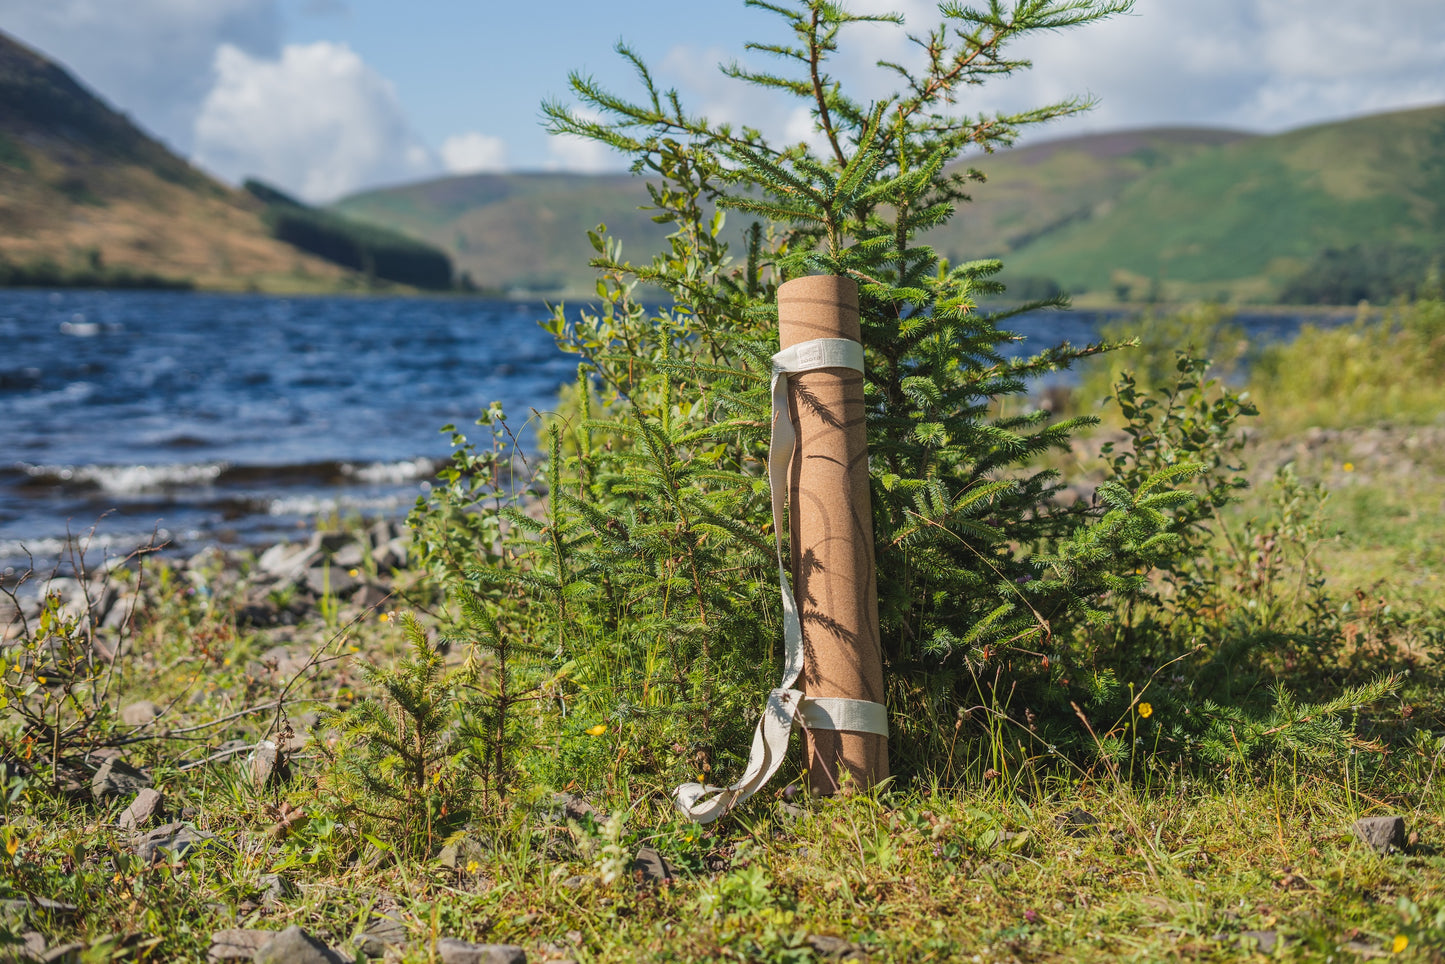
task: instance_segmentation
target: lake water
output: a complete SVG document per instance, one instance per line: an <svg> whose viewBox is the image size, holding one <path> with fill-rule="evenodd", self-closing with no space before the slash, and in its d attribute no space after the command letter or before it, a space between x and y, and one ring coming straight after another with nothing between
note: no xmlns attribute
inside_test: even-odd
<svg viewBox="0 0 1445 964"><path fill-rule="evenodd" d="M23 565L27 549L38 566L53 564L68 532L82 534L98 522L93 558L128 551L156 530L183 552L214 543L260 544L294 536L324 514L401 517L412 505L450 449L441 425L470 426L480 411L498 399L517 425L530 409L547 410L558 386L575 378L575 358L558 351L536 322L548 314L543 304L469 299L294 297L156 292L0 291L0 571ZM1011 325L1037 347L1066 339L1080 344L1093 338L1102 316L1076 310L1018 319ZM1298 315L1241 316L1246 328L1266 337L1286 336L1300 325Z"/></svg>

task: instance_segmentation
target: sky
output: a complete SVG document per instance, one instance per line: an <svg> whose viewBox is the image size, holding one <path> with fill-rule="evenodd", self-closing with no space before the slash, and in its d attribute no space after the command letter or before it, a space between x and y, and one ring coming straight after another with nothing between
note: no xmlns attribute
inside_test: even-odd
<svg viewBox="0 0 1445 964"><path fill-rule="evenodd" d="M716 65L732 59L763 67L768 60L743 48L748 41L783 42L776 17L735 0L274 0L0 0L0 29L65 65L78 79L194 163L232 183L253 175L315 202L328 201L368 187L482 170L622 170L626 161L591 143L549 137L541 126L540 103L566 97L569 71L589 73L624 95L637 89L612 47L622 39L638 50L663 85L677 87L691 112L759 128L789 142L815 136L802 108L741 86L720 75ZM1028 133L1032 142L1081 133L1160 125L1216 126L1269 133L1369 113L1445 102L1445 6L1438 0L1137 0L1133 13L1087 27L1029 38L1018 50L1036 63L1031 71L967 92L961 112L1019 109L1081 94L1098 99L1094 111ZM849 0L855 12L899 11L907 27L856 27L842 38L835 72L871 97L887 93L876 60L909 58L908 36L937 22L935 0Z"/></svg>

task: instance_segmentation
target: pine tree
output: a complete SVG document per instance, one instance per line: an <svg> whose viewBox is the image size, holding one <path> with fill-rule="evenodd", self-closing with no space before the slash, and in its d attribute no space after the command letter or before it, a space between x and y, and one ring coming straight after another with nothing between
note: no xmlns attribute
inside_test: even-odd
<svg viewBox="0 0 1445 964"><path fill-rule="evenodd" d="M949 265L921 237L954 215L976 173L954 163L967 151L1007 146L1028 126L1088 108L1075 99L1020 113L966 115L957 100L974 86L1029 65L1009 52L1022 36L1095 22L1128 9L1127 0L1025 0L978 9L942 3L939 25L915 38L924 66L885 65L900 78L897 94L866 104L848 97L827 64L848 34L902 21L898 16L861 16L825 0L747 1L780 17L792 43L749 45L784 64L776 74L727 64L729 77L803 100L812 115L821 151L804 144L774 146L757 130L713 123L685 112L676 91L658 89L642 58L623 44L617 50L635 69L643 96L628 101L579 74L570 81L583 110L546 104L551 131L599 140L628 155L646 182L655 219L672 226L668 248L648 261L629 261L603 227L593 233L601 308L572 313L559 306L548 326L563 347L578 354L581 382L551 435L545 522L508 509L516 538L465 575L484 597L510 603L557 636L557 660L573 666L563 704L586 721L605 718L623 734L621 747L590 758L595 773L617 773L629 744L639 747L628 766L704 773L722 749L736 756L770 678L779 625L764 461L770 420L767 386L776 339L775 288L790 277L812 272L849 275L860 283L880 608L903 769L925 766L952 733L953 714L983 664L1009 653L1034 666L1080 621L1104 618L1100 597L1134 591L1144 582L1139 568L1177 548L1169 518L1188 498L1171 490L1195 469L1173 464L1130 490L1115 486L1099 506L1059 507L1056 474L1028 467L1093 419L1062 420L1018 403L1008 415L1000 399L1026 399L1028 381L1108 347L1059 345L1024 358L1008 358L1008 317L1064 301L1060 297L996 313L979 309L979 296L1000 293L998 260ZM503 479L463 473L438 505L497 490ZM449 555L446 528L432 528L436 558ZM729 216L747 220L740 244L727 228ZM661 290L672 303L650 308L642 295Z"/></svg>

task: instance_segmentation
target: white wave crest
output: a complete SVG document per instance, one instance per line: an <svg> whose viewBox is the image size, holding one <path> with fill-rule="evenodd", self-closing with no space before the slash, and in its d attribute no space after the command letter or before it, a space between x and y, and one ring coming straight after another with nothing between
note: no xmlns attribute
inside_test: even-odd
<svg viewBox="0 0 1445 964"><path fill-rule="evenodd" d="M399 484L411 481L428 478L436 474L437 466L429 457L418 457L413 459L396 462L382 462L363 464L344 463L341 467L342 474L361 482L383 484Z"/></svg>

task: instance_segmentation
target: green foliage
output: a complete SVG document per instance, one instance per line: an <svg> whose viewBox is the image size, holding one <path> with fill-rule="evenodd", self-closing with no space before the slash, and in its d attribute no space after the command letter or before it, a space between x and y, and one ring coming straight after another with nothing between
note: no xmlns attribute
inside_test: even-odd
<svg viewBox="0 0 1445 964"><path fill-rule="evenodd" d="M1445 264L1445 250L1431 251L1423 247L1386 242L1368 242L1341 249L1333 248L1322 251L1280 293L1280 302L1299 304L1350 305L1365 301L1380 304L1430 297L1439 298L1442 292L1442 268Z"/></svg>
<svg viewBox="0 0 1445 964"><path fill-rule="evenodd" d="M413 513L422 560L439 580L464 583L480 607L532 654L549 656L551 678L532 718L549 750L518 764L535 778L650 790L737 767L777 650L780 619L764 464L770 418L767 385L776 338L776 287L788 278L819 270L859 281L879 604L896 770L905 775L953 771L954 746L966 718L987 720L993 766L1018 771L1042 745L1080 760L1134 752L1115 726L1095 731L1091 718L1133 719L1142 691L1115 685L1194 648L1171 628L1202 582L1214 517L1242 486L1240 419L1254 413L1249 399L1214 380L1197 352L1180 352L1140 377L1123 374L1116 392L1125 437L1105 450L1106 473L1092 500L1064 505L1050 461L1096 420L1003 403L1027 395L1030 380L1118 346L1057 346L1023 358L1005 358L1010 311L983 312L978 299L999 292L997 260L949 264L918 238L951 218L969 177L947 165L969 147L1009 144L1025 125L1083 108L1074 100L1015 115L961 116L954 91L1026 65L1008 54L1014 39L1119 13L1126 4L1030 0L980 11L945 4L941 24L921 37L928 63L881 102L852 101L828 73L828 61L851 30L877 20L817 1L754 4L780 17L792 43L754 45L785 65L779 74L726 66L728 76L802 99L824 146L772 145L757 131L712 124L685 111L675 93L658 89L638 55L620 45L643 90L633 102L574 74L571 87L586 111L546 105L553 132L598 140L628 155L646 182L653 219L670 228L667 247L644 262L630 260L603 226L592 232L597 305L576 312L559 305L545 326L579 361L579 380L562 410L544 422L545 459L523 468L508 420L495 406L481 420L493 437L482 449L449 426L457 452L439 487ZM1258 746L1297 749L1271 736L1293 730L1303 745L1348 749L1334 701L1299 709L1285 693L1270 708L1203 702L1220 694L1206 686L1192 697L1202 719L1238 712L1258 722ZM1223 314L1206 308L1181 321L1156 322L1156 339L1204 331L1238 355L1237 336L1212 330ZM1169 740L1164 749L1189 757L1203 730ZM1077 705L1067 677L1091 677L1100 684ZM741 251L728 239L727 219L748 218ZM658 288L672 300L660 309L638 295ZM1389 689L1364 687L1354 695L1373 699Z"/></svg>
<svg viewBox="0 0 1445 964"><path fill-rule="evenodd" d="M1092 413L1102 405L1104 419L1121 413L1115 403L1116 388L1127 371L1133 393L1147 393L1169 388L1175 383L1181 351L1195 359L1206 360L1215 378L1226 383L1238 383L1251 359L1252 348L1243 329L1236 323L1233 311L1217 304L1201 304L1167 312L1156 310L1107 322L1100 326L1100 337L1106 342L1122 346L1120 350L1088 359L1079 366L1079 385L1073 390L1078 410Z"/></svg>
<svg viewBox="0 0 1445 964"><path fill-rule="evenodd" d="M189 279L166 277L147 272L134 272L126 268L92 264L77 268L66 268L48 260L40 260L18 265L0 258L0 287L95 288L172 290L189 290L195 286Z"/></svg>
<svg viewBox="0 0 1445 964"><path fill-rule="evenodd" d="M623 46L643 85L644 98L634 104L574 75L574 92L601 120L548 104L554 130L601 140L635 157L635 171L647 173L653 218L672 227L668 249L644 264L628 261L604 228L593 233L600 310L554 314L548 329L582 360L575 412L549 428L549 456L536 476L546 487L545 512L527 512L505 492L503 444L481 453L462 439L447 483L415 517L430 563L462 573L486 600L507 610L533 643L555 638L556 660L574 665L563 701L573 715L616 722L620 738L580 768L595 779L626 761L633 771L707 772L720 750L735 754L752 719L778 628L763 458L769 421L766 385L775 338L774 291L790 273L823 269L860 279L881 615L905 771L937 760L945 732L927 728L975 686L977 661L1059 645L1070 625L1102 617L1099 599L1140 584L1139 566L1178 550L1176 515L1192 499L1173 489L1197 470L1181 462L1106 488L1100 505L1081 512L1054 504L1055 472L1028 468L1092 418L1053 422L1041 411L999 416L996 399L1026 393L1027 380L1103 350L1061 346L1018 361L1003 358L1008 313L980 313L976 296L996 291L997 261L947 265L915 237L950 217L966 177L943 172L946 163L969 146L1010 143L1022 126L1084 107L1076 100L1009 116L953 117L953 87L1024 66L1005 51L1016 37L1116 13L1122 5L1027 3L980 12L951 8L926 42L930 63L889 102L867 106L848 99L822 68L843 32L863 20L826 3L766 6L782 18L799 46L759 46L800 71L793 77L726 68L735 78L797 95L808 103L827 147L819 157L801 145L773 148L755 131L716 127L685 112L674 94L656 89L639 57ZM728 211L754 216L743 255L734 259L723 233ZM675 300L670 309L648 309L635 294L640 283L663 289ZM509 433L493 411L493 432Z"/></svg>
<svg viewBox="0 0 1445 964"><path fill-rule="evenodd" d="M436 843L466 821L471 793L467 756L455 723L467 707L461 703L463 678L446 670L444 658L415 616L405 614L403 624L410 653L390 669L372 663L363 667L364 679L379 690L379 698L358 701L328 720L341 736L339 743L325 750L327 765L324 782L338 811L352 819L387 846L409 856L428 855Z"/></svg>
<svg viewBox="0 0 1445 964"><path fill-rule="evenodd" d="M264 217L274 237L297 248L342 266L364 273L367 277L436 290L447 290L453 285L451 260L443 251L388 229L355 221L337 214L306 205L275 188L254 180L247 180L244 189L266 204Z"/></svg>
<svg viewBox="0 0 1445 964"><path fill-rule="evenodd" d="M1251 392L1266 409L1277 413L1271 427L1282 434L1312 426L1335 427L1372 424L1386 419L1409 424L1428 424L1436 421L1445 401L1445 301L1423 300L1380 312L1362 311L1354 323L1333 329L1305 328L1295 340L1265 348L1250 373Z"/></svg>

